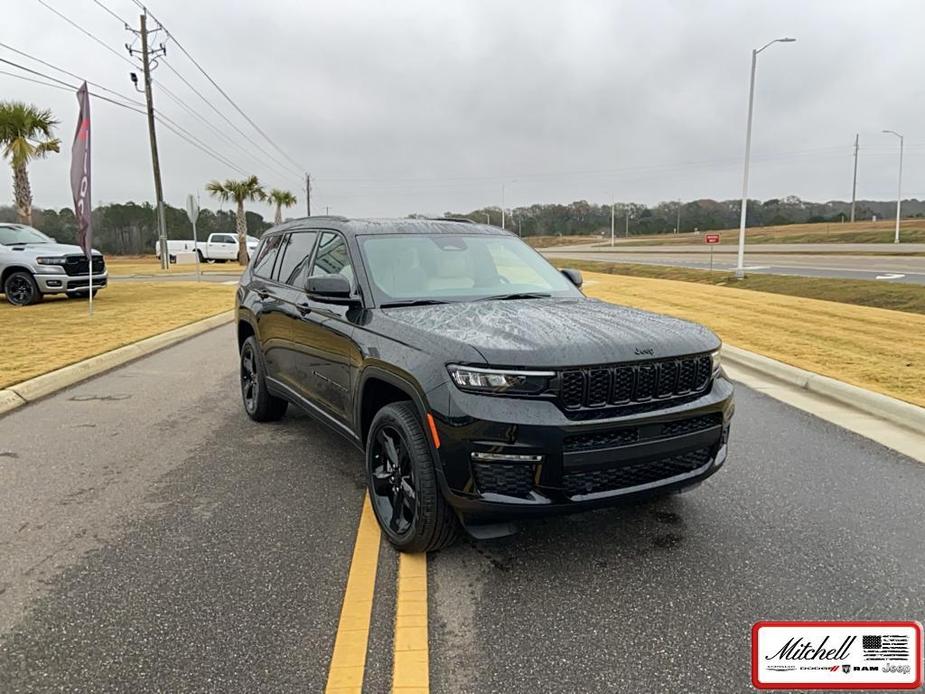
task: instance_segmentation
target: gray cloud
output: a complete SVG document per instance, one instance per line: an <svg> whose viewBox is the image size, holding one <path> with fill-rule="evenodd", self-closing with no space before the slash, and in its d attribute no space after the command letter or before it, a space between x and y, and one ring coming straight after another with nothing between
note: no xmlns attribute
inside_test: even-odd
<svg viewBox="0 0 925 694"><path fill-rule="evenodd" d="M905 131L907 147L904 192L919 197L925 183L925 134L918 131L925 93L920 77L925 51L918 34L925 23L925 5L915 2L473 2L239 2L152 0L151 8L248 114L316 178L314 209L353 215L403 215L414 211L438 213L499 204L503 182L508 205L586 199L594 201L732 198L739 195L750 50L777 36L796 35L796 44L773 46L759 57L751 196L764 198L793 194L816 200L849 197L853 133L861 132L860 197L887 199L895 195L896 141L880 129ZM131 69L38 4L21 0L0 31L1 40L113 88L133 93L126 74ZM144 117L95 102L95 201L154 198ZM210 179L236 175L161 128L160 134L166 195L176 205ZM259 152L256 164L216 136L159 92L159 108L266 183L292 188L303 202L298 175L283 174ZM61 120L60 135L69 144L78 110L73 95L0 75L0 98L17 98L52 107ZM38 206L68 206L67 154L33 165L33 182ZM119 50L128 37L117 21L87 0L48 0ZM169 43L169 61L248 133L252 131ZM155 77L231 136L242 139L162 65ZM103 0L118 14L137 22L137 8L128 0ZM2 186L0 204L10 201L9 186Z"/></svg>

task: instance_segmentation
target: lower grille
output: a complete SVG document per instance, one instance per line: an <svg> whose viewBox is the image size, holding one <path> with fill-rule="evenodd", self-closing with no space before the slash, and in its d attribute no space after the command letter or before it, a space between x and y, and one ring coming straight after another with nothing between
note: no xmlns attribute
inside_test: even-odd
<svg viewBox="0 0 925 694"><path fill-rule="evenodd" d="M473 463L473 470L477 487L480 493L484 494L489 493L520 497L527 497L533 488L534 466L525 464L510 465L506 464L497 464Z"/></svg>
<svg viewBox="0 0 925 694"><path fill-rule="evenodd" d="M571 435L563 438L563 452L588 451L618 447L644 441L694 433L722 425L722 413L712 413L705 415L672 421L659 425L648 425L642 428L629 427Z"/></svg>
<svg viewBox="0 0 925 694"><path fill-rule="evenodd" d="M692 452L655 461L617 468L591 471L565 473L562 482L564 491L570 496L610 491L652 483L697 470L708 463L711 455L709 447Z"/></svg>

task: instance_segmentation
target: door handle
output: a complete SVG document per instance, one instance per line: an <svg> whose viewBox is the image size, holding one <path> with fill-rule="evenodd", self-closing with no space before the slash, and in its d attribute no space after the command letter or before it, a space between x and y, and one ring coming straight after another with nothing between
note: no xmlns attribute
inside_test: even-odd
<svg viewBox="0 0 925 694"><path fill-rule="evenodd" d="M305 316L311 313L312 309L310 305L305 303L297 305L297 308L301 315Z"/></svg>

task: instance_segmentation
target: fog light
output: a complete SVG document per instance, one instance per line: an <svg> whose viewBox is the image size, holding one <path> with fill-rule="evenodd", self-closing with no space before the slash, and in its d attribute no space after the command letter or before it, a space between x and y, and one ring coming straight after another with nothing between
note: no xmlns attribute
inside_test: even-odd
<svg viewBox="0 0 925 694"><path fill-rule="evenodd" d="M499 453L471 452L471 459L482 462L498 462L531 463L538 463L543 461L543 455L531 455Z"/></svg>
<svg viewBox="0 0 925 694"><path fill-rule="evenodd" d="M59 280L47 280L46 284L50 287L61 287L63 283Z"/></svg>

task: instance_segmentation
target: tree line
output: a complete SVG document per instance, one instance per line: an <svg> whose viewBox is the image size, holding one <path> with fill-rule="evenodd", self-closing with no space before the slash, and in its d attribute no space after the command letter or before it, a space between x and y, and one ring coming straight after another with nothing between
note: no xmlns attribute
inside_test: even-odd
<svg viewBox="0 0 925 694"><path fill-rule="evenodd" d="M645 235L673 233L678 226L680 210L680 232L703 231L733 228L739 225L741 201L702 199L688 202L668 201L651 206L635 203L615 203L615 234L623 236L628 226L630 235ZM582 200L566 204L537 204L505 210L505 227L524 236L547 235L585 235L611 232L611 204L596 204ZM750 200L747 209L747 225L751 227L848 221L851 203L842 201L810 202L794 196L764 200ZM878 219L895 219L895 201L864 201L856 202L855 221ZM465 213L447 212L445 216L468 218L475 222L501 225L501 210L497 207L487 207ZM903 200L903 218L925 217L925 201Z"/></svg>

